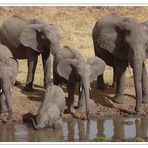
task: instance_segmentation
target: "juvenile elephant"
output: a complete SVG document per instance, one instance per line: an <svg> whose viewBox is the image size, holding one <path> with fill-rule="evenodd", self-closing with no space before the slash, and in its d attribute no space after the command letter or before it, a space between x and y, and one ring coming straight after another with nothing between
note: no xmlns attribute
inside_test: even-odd
<svg viewBox="0 0 148 148"><path fill-rule="evenodd" d="M141 24L133 18L124 18L114 13L112 13L104 16L99 19L96 23L93 29L92 33L95 55L99 57L105 61L107 65L111 66L113 67L116 78L116 92L114 100L117 103L123 103L124 99L124 95L125 75L126 67L127 67L129 63L133 69L133 73L134 81L136 96L136 105L135 109L136 111L140 111L141 107L141 103L147 103L148 101L148 92L147 73L145 65L146 55L146 54L148 47L148 34L146 34L146 30L143 26L142 24ZM100 77L98 77L98 86L100 82ZM103 81L103 74L101 77L101 81Z"/></svg>
<svg viewBox="0 0 148 148"><path fill-rule="evenodd" d="M11 118L12 114L12 110L11 97L13 85L15 84L16 78L18 71L18 65L17 60L14 59L12 54L9 49L5 46L4 45L0 45L0 95L1 113L3 113L8 116L8 121Z"/></svg>
<svg viewBox="0 0 148 148"><path fill-rule="evenodd" d="M87 116L88 119L89 117L89 109L88 102L89 96L90 82L91 82L97 78L97 76L101 75L104 72L105 68L105 62L97 57L90 58L86 63L85 61L81 54L78 51L67 46L63 47L65 48L59 50L54 57L53 68L53 78L54 84L58 85L59 84L63 82L67 84L68 95L67 106L68 111L74 113L76 116L77 114L74 109L74 97L75 87L78 82L79 84L80 89L79 91L79 95L78 110L76 110L80 113L84 113L86 110Z"/></svg>
<svg viewBox="0 0 148 148"><path fill-rule="evenodd" d="M49 127L57 128L61 127L62 123L62 119L61 116L65 109L65 95L63 91L59 86L53 85L51 83L46 90L44 100L41 104L38 110L36 120L35 122L33 118L32 119L33 127L36 129L40 129L42 128Z"/></svg>
<svg viewBox="0 0 148 148"><path fill-rule="evenodd" d="M26 82L25 90L27 91L31 91L33 90L32 85L33 84L35 71L39 54L42 54L42 58L44 74L44 83L45 89L51 81L50 78L51 60L50 56L50 52L54 55L59 48L60 48L60 36L58 31L56 25L51 24L47 25L41 18L37 18L30 20L26 20L18 16L15 15L10 17L2 23L0 30L0 39L1 43L7 46L11 51L13 55L16 59L27 59L28 67L28 72Z"/></svg>

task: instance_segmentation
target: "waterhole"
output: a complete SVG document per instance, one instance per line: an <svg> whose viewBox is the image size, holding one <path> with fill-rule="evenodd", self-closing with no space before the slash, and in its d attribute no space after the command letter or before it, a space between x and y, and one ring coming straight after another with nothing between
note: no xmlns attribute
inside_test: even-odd
<svg viewBox="0 0 148 148"><path fill-rule="evenodd" d="M36 131L31 127L33 126L27 124L21 123L10 123L4 124L0 123L0 141L3 142L67 142L65 141L75 142L75 141L79 142L83 141L84 142L88 142L92 141L97 137L103 137L112 141L124 141L128 140L129 141L135 138L141 138L145 140L146 141L148 141L148 116L140 118L141 117L133 118L121 118L102 120L91 120L89 124L85 121L63 121L63 124L61 129L50 129L46 128L41 130Z"/></svg>

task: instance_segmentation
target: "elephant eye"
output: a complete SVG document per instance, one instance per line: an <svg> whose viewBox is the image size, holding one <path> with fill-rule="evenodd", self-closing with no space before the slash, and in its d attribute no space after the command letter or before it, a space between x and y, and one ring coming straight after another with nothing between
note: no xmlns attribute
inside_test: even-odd
<svg viewBox="0 0 148 148"><path fill-rule="evenodd" d="M132 50L130 53L131 58L132 57L134 57L134 54Z"/></svg>
<svg viewBox="0 0 148 148"><path fill-rule="evenodd" d="M45 35L41 35L41 39L46 39Z"/></svg>

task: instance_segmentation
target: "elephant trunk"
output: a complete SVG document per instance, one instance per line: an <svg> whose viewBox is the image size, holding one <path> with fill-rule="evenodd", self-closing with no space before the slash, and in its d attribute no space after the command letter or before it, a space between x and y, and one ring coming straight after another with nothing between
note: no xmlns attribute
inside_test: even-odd
<svg viewBox="0 0 148 148"><path fill-rule="evenodd" d="M84 90L85 101L86 111L87 120L90 121L89 112L89 107L88 103L89 97L89 92L90 84L88 80L89 79L84 79L86 80L82 80L82 83Z"/></svg>
<svg viewBox="0 0 148 148"><path fill-rule="evenodd" d="M31 118L32 124L34 129L37 130L41 128L36 124L36 123L33 118Z"/></svg>
<svg viewBox="0 0 148 148"><path fill-rule="evenodd" d="M136 97L136 106L135 110L138 111L140 111L140 109L142 101L142 70L143 62L139 60L134 60L133 63L133 70L134 82Z"/></svg>
<svg viewBox="0 0 148 148"><path fill-rule="evenodd" d="M19 67L17 59L16 59L12 57L11 57L9 58L8 58L6 62L8 66L9 65L11 68L12 66L13 76L13 80L15 84L16 77L19 71Z"/></svg>
<svg viewBox="0 0 148 148"><path fill-rule="evenodd" d="M50 46L51 53L52 53L54 57L56 54L60 49L60 43L51 43Z"/></svg>

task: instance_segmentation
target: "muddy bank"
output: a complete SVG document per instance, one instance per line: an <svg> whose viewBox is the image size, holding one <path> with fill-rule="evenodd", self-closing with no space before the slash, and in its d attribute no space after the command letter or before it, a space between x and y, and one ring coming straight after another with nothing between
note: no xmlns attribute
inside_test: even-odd
<svg viewBox="0 0 148 148"><path fill-rule="evenodd" d="M91 116L92 119L113 118L120 115L124 116L127 116L134 115L135 101L134 89L132 88L126 88L125 93L125 103L120 105L113 102L113 98L115 90L112 87L108 86L106 91L101 91L93 87L90 93L90 97L89 101ZM27 113L29 112L33 114L36 114L41 101L43 100L44 94L44 90L41 86L37 86L33 87L35 88L34 92L25 92L23 89L24 85L20 84L16 86L15 86L13 90L12 102L13 106L12 105L13 110L13 114L12 121L22 121L22 116ZM148 104L143 104L142 106L142 110L141 114L144 115L148 112ZM63 117L65 119L74 119L74 117L69 114L64 114ZM75 95L75 106L77 106L78 95ZM65 96L67 96L67 94L65 91Z"/></svg>

